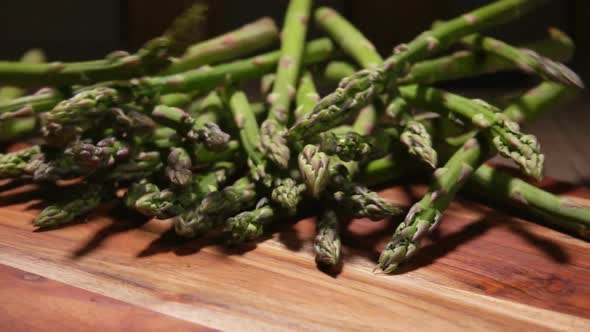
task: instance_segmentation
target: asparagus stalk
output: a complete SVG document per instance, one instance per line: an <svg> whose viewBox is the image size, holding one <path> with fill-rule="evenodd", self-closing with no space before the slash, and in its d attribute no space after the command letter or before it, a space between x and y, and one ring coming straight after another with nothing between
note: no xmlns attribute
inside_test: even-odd
<svg viewBox="0 0 590 332"><path fill-rule="evenodd" d="M347 62L343 61L338 61L334 60L336 61L331 61L327 63L322 73L322 78L329 82L338 82L344 78L353 75L357 70L357 68Z"/></svg>
<svg viewBox="0 0 590 332"><path fill-rule="evenodd" d="M352 181L357 172L359 167L357 162L345 162L336 159L331 166L331 181L334 188L333 198L349 207L356 217L366 217L376 221L399 212L399 210L389 202L383 199L376 193ZM320 8L316 13L316 22L331 34L347 54L351 55L359 64L366 68L371 68L381 64L383 60L367 38L343 18L334 11L328 8ZM348 134L347 138L357 137L359 135L368 135L375 125L377 113L373 107L365 107L359 114L353 126L352 134ZM347 36L355 38L351 43ZM341 155L346 155L345 149L341 151Z"/></svg>
<svg viewBox="0 0 590 332"><path fill-rule="evenodd" d="M329 159L327 155L319 150L319 147L314 145L307 145L302 149L298 155L298 165L303 182L312 196L317 198L325 189L328 183L329 177ZM296 101L297 107L295 112L296 120L298 121L306 116L313 108L319 97L310 72L305 72L301 78L296 97Z"/></svg>
<svg viewBox="0 0 590 332"><path fill-rule="evenodd" d="M437 181L427 195L409 211L407 218L398 228L391 241L387 246L380 259L379 266L387 273L393 272L397 267L399 263L409 258L416 252L420 240L426 233L434 228L442 213L473 166L480 162L483 155L479 147L473 144L473 137L448 161L445 167L438 170ZM472 191L505 202L512 200L525 204L534 213L541 216L553 224L575 232L584 237L588 236L588 225L590 221L590 208L584 208L546 192L500 171L482 164L471 177L468 184ZM551 105L560 97L560 91L568 88L552 83L544 83L530 91L547 91L547 94L532 93L526 95L505 110L505 114L523 114L514 110L519 108L526 109L528 105L535 105L539 108L535 111L528 110L529 114L534 114ZM393 164L381 161L374 163L370 169L372 176L387 173L392 170L397 170L398 176L400 167ZM465 146L470 147L470 154L465 153ZM460 171L460 177L455 176ZM475 160L475 164L468 163ZM459 166L464 167L459 171Z"/></svg>
<svg viewBox="0 0 590 332"><path fill-rule="evenodd" d="M24 117L0 122L0 141L7 141L22 137L33 132L37 128L38 122L36 117L32 116ZM12 101L14 99L22 96L25 92L25 90L21 88L13 86L5 86L0 88L0 104ZM23 63L41 63L45 62L45 55L42 50L36 49L32 49L23 54L20 60Z"/></svg>
<svg viewBox="0 0 590 332"><path fill-rule="evenodd" d="M49 85L55 86L97 82L110 80L127 79L148 74L156 73L170 64L169 56L182 52L194 38L198 38L200 27L203 20L204 7L200 4L195 4L173 22L172 26L160 37L151 40L144 44L140 50L131 55L124 51L113 52L104 59L100 60L70 63L55 62L44 64L27 64L4 61L0 62L0 80L9 84L38 86Z"/></svg>
<svg viewBox="0 0 590 332"><path fill-rule="evenodd" d="M449 55L430 60L424 60L414 64L407 75L397 80L398 85L417 84L423 84L428 85L443 81L472 77L485 74L517 69L515 63L504 59L494 54L482 54L472 51L462 50ZM563 32L555 28L550 28L548 32L549 38L525 44L519 48L531 50L552 60L565 62L571 59L574 49L572 40ZM343 61L331 61L324 67L323 78L331 82L337 82L345 77L353 75L357 71L355 67Z"/></svg>
<svg viewBox="0 0 590 332"><path fill-rule="evenodd" d="M192 70L187 72L160 77L147 77L140 79L135 79L123 86L134 89L140 96L152 96L158 93L162 95L174 93L192 93L199 92L203 93L209 91L217 86L225 83L229 84L244 80L258 78L273 71L276 67L280 57L280 53L276 51L249 58L215 66ZM12 113L25 108L28 114L48 111L64 99L64 95L56 91L45 92L39 94L20 98L7 103L0 103L0 120L8 114ZM330 58L334 52L333 44L329 39L321 38L307 43L303 57L303 63L307 65L321 62Z"/></svg>
<svg viewBox="0 0 590 332"><path fill-rule="evenodd" d="M226 149L230 138L228 134L222 131L216 123L211 121L200 123L188 113L178 108L170 107L163 105L158 105L152 113L152 117L164 125L173 128L185 138L194 143L203 143L210 151L222 151Z"/></svg>
<svg viewBox="0 0 590 332"><path fill-rule="evenodd" d="M409 154L424 162L432 168L436 167L438 156L432 145L432 138L425 127L421 122L415 120L409 113L411 107L407 103L402 97L395 97L387 107L386 114L396 119L401 125L400 141L406 146Z"/></svg>
<svg viewBox="0 0 590 332"><path fill-rule="evenodd" d="M242 243L254 240L262 236L264 230L264 226L274 220L277 213L274 208L270 205L267 199L264 198L259 201L254 210L242 212L233 217L228 218L223 229L228 236L230 243Z"/></svg>
<svg viewBox="0 0 590 332"><path fill-rule="evenodd" d="M309 113L311 112L314 106L319 100L320 98L315 86L312 75L309 71L305 71L302 76L299 83L297 90L296 99L296 105L295 116L296 122L303 118Z"/></svg>
<svg viewBox="0 0 590 332"><path fill-rule="evenodd" d="M272 92L268 97L270 109L267 119L261 125L261 147L266 157L282 168L286 170L290 157L290 153L284 135L289 118L289 111L292 100L295 94L295 88L299 75L305 43L307 28L307 23L311 7L311 0L291 0L286 13L284 27L281 33L282 38L280 57Z"/></svg>
<svg viewBox="0 0 590 332"><path fill-rule="evenodd" d="M271 45L278 37L278 30L273 20L268 17L264 17L237 29L226 33L211 39L194 45L187 48L186 52L179 59L173 59L172 63L162 74L167 75L174 74L197 68L202 66L218 63L243 56Z"/></svg>
<svg viewBox="0 0 590 332"><path fill-rule="evenodd" d="M120 141L113 137L109 137L101 140L95 144L92 144L89 140L81 141L76 141L71 144L65 149L64 154L66 157L71 156L78 168L86 173L113 166L116 162L128 159L130 153L130 149L127 143Z"/></svg>
<svg viewBox="0 0 590 332"><path fill-rule="evenodd" d="M495 38L477 35L473 35L464 38L463 42L471 48L484 51L488 53L496 55L504 60L514 62L519 68L528 73L535 73L543 79L581 88L584 88L584 84L577 74L563 64L542 56L533 50L527 49L520 49Z"/></svg>
<svg viewBox="0 0 590 332"><path fill-rule="evenodd" d="M230 186L226 187L219 191L212 191L206 195L198 206L188 210L175 218L175 230L178 235L186 237L196 237L213 228L221 222L245 209L250 207L256 203L257 195L255 188L255 184L247 177L242 177L235 182Z"/></svg>
<svg viewBox="0 0 590 332"><path fill-rule="evenodd" d="M481 165L469 180L466 186L468 191L500 203L513 202L523 205L528 211L544 220L550 224L574 233L575 235L588 240L590 239L590 208L578 204L566 197L560 197L536 187L522 180L489 166Z"/></svg>
<svg viewBox="0 0 590 332"><path fill-rule="evenodd" d="M84 185L76 191L74 198L71 200L48 206L37 216L33 222L34 226L41 228L46 228L60 226L72 222L78 217L96 208L108 196L104 186L97 184L87 184L89 185Z"/></svg>
<svg viewBox="0 0 590 332"><path fill-rule="evenodd" d="M403 44L397 47L393 55L387 59L382 65L374 68L361 70L354 75L342 80L335 92L323 98L316 106L313 111L306 119L295 124L289 131L287 136L292 141L301 141L308 137L330 129L346 121L349 115L372 102L374 98L384 92L389 86L394 85L398 78L404 76L409 72L411 65L436 51L440 51L462 38L490 27L518 17L543 2L542 0L500 0L444 23L429 31L424 32L407 45Z"/></svg>
<svg viewBox="0 0 590 332"><path fill-rule="evenodd" d="M266 170L267 166L266 162L260 148L259 142L260 132L259 134L257 123L246 96L243 92L235 92L231 96L229 101L236 125L240 130L240 135L244 148L249 159L249 163L252 177L256 180L264 183L266 187L272 187L272 191L270 197L272 201L286 210L290 214L294 214L298 205L301 200L302 193L304 186L297 184L294 180L287 178L281 178L277 176L273 176Z"/></svg>
<svg viewBox="0 0 590 332"><path fill-rule="evenodd" d="M505 60L493 54L480 55L474 52L460 51L452 55L430 60L421 61L412 66L409 74L398 79L398 84L431 84L441 81L471 77L483 74L513 69L517 69L514 63ZM567 61L573 55L573 43L567 35L556 29L552 28L548 31L551 38L528 44L524 44L523 48L529 49L557 61ZM65 97L59 91L43 90L41 94L21 98L4 103L0 102L0 114L15 112L22 109L35 113L43 112L49 110ZM356 70L351 66L342 62L330 62L326 68L324 77L332 81L338 81L345 77L352 75ZM331 45L323 45L326 49L320 53L319 43L310 42L307 46L303 61L308 61L307 55L310 55L310 62L318 62L324 59L319 54L323 52L330 54ZM231 77L235 74L237 70L243 67L244 63L234 62L232 66L225 67L220 75L226 74ZM274 58L270 56L262 56L263 62ZM246 72L254 71L254 68L246 68ZM250 78L256 78L261 74L253 74ZM320 56L320 60L313 60L316 56ZM276 52L273 57L278 61Z"/></svg>
<svg viewBox="0 0 590 332"><path fill-rule="evenodd" d="M184 187L188 185L191 182L193 174L192 173L192 161L190 155L186 149L180 147L176 147L170 150L167 160L167 165L165 169L165 174L168 180L173 186Z"/></svg>
<svg viewBox="0 0 590 332"><path fill-rule="evenodd" d="M417 252L420 242L424 236L438 225L444 211L448 206L463 183L468 178L475 168L479 167L485 158L477 140L472 138L460 149L455 153L443 167L436 170L434 174L435 180L428 192L419 202L413 205L403 222L399 225L391 239L386 246L379 259L379 267L386 273L392 273L401 262L410 258Z"/></svg>
<svg viewBox="0 0 590 332"><path fill-rule="evenodd" d="M181 212L176 210L177 207L174 201L174 194L172 190L167 189L161 190L156 184L148 182L145 178L141 181L132 183L129 187L127 192L124 198L126 207L135 210L148 217L154 217L158 219L164 219L170 217L170 214L175 215Z"/></svg>
<svg viewBox="0 0 590 332"><path fill-rule="evenodd" d="M503 116L497 115L500 111L494 107L480 100L472 100L437 89L412 85L399 88L400 96L409 102L432 109L441 108L459 115L471 122L475 127L482 129L489 129L488 131L493 138L493 144L501 155L515 161L525 173L537 179L542 178L542 168L544 157L539 150L539 145L535 137L531 135L525 135L521 133L517 124Z"/></svg>
<svg viewBox="0 0 590 332"><path fill-rule="evenodd" d="M316 226L316 236L314 240L314 250L316 254L316 260L317 264L327 266L337 266L341 260L340 220L336 212L332 209L325 209Z"/></svg>
<svg viewBox="0 0 590 332"><path fill-rule="evenodd" d="M32 49L24 53L20 60L20 63L29 64L37 64L45 62L45 55L43 51L39 49ZM5 86L0 88L0 103L3 103L19 97L24 94L24 89L14 86Z"/></svg>
<svg viewBox="0 0 590 332"><path fill-rule="evenodd" d="M390 202L382 198L375 192L370 190L366 187L352 181L360 169L358 162L345 162L337 159L330 162L330 182L333 199L351 212L355 218L368 218L372 220L380 220L386 217L402 212ZM359 114L353 126L353 131L361 135L366 135L370 133L375 122L376 112L373 107L365 107Z"/></svg>
<svg viewBox="0 0 590 332"><path fill-rule="evenodd" d="M43 155L40 146L32 146L32 147L5 154L0 154L0 178L4 179L7 178L18 178L28 176L32 176L43 161Z"/></svg>
<svg viewBox="0 0 590 332"><path fill-rule="evenodd" d="M472 183L481 184L479 189L483 189L482 183L488 184L486 190L478 190L482 193L491 193L496 199L501 197L507 200L522 197L521 188L525 186L526 194L543 192L539 189L531 190L530 185L481 164L485 159L486 155L474 139L470 138L449 160L444 167L435 172L436 181L423 199L412 207L405 220L398 227L391 240L387 245L379 260L379 266L386 274L394 271L400 263L409 258L417 251L421 239L437 225L444 211L465 180L470 176L472 171L477 168L473 177ZM504 115L516 117L525 114L534 114L554 103L562 94L565 87L550 83L542 83L513 104L504 111ZM582 213L573 215L581 219L573 219L582 223L575 224L565 221L560 223L569 229L576 229L582 234L586 234L587 224L582 217L590 215ZM550 194L546 195L540 194L546 200L529 197L538 204L540 200L544 203L557 201ZM492 189L494 183L492 175L496 176L499 181L496 188ZM529 109L530 104L538 107L536 112ZM452 103L453 96L446 100ZM563 213L570 217L567 213L575 210L570 210ZM528 202L523 197L520 202ZM528 111L523 114L519 109ZM538 92L547 92L542 95Z"/></svg>
<svg viewBox="0 0 590 332"><path fill-rule="evenodd" d="M233 92L229 99L229 103L230 109L233 115L234 121L238 129L242 146L248 158L248 163L251 175L255 180L264 183L267 187L271 186L274 179L267 171L267 165L260 147L260 134L257 121L253 113L246 95L240 91Z"/></svg>
<svg viewBox="0 0 590 332"><path fill-rule="evenodd" d="M337 12L331 8L327 7L320 7L315 12L315 22L332 37L343 50L348 54L352 55L357 62L364 68L371 68L381 65L383 61L382 57L377 53L374 45L355 27Z"/></svg>
<svg viewBox="0 0 590 332"><path fill-rule="evenodd" d="M161 189L155 184L151 183L144 179L131 185L125 196L125 202L126 206L139 212L149 217L153 217L159 219L165 219L177 216L191 209L202 200L205 195L215 190L227 181L228 177L234 173L235 168L233 163L221 162L216 164L210 169L203 173L192 177L189 183L182 187L174 186L171 188Z"/></svg>

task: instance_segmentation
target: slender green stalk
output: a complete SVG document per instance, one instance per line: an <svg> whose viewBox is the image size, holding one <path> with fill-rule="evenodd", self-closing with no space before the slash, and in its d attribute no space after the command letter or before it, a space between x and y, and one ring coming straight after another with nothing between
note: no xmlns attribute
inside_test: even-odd
<svg viewBox="0 0 590 332"><path fill-rule="evenodd" d="M202 143L209 150L218 152L226 149L230 138L228 134L222 131L216 123L211 121L206 121L200 123L188 113L181 109L163 105L159 105L151 112L152 117L164 125L175 129L182 136L194 143Z"/></svg>
<svg viewBox="0 0 590 332"><path fill-rule="evenodd" d="M316 106L313 111L306 119L295 124L288 132L288 138L292 141L300 141L341 124L348 119L349 115L371 103L375 97L394 86L398 78L406 75L414 63L438 51L442 50L464 37L518 17L543 2L542 0L501 0L488 5L441 24L435 28L421 34L408 44L399 45L392 56L385 60L382 66L361 70L354 75L342 80L335 92L323 98Z"/></svg>
<svg viewBox="0 0 590 332"><path fill-rule="evenodd" d="M297 87L296 102L295 118L297 122L298 121L303 118L312 111L314 105L318 102L320 98L315 86L311 72L305 71L302 76L300 80L298 88Z"/></svg>
<svg viewBox="0 0 590 332"><path fill-rule="evenodd" d="M340 226L340 219L337 214L333 209L326 209L323 213L316 225L316 236L314 240L314 250L316 254L316 262L320 265L329 266L329 267L338 265L340 263L342 254L341 253Z"/></svg>
<svg viewBox="0 0 590 332"><path fill-rule="evenodd" d="M243 210L248 208L254 205L258 196L255 190L255 184L247 177L242 177L231 185L218 191L212 191L204 197L198 206L188 210L175 218L175 230L178 235L186 237L196 237L213 228L231 216L239 213Z"/></svg>
<svg viewBox="0 0 590 332"><path fill-rule="evenodd" d="M317 198L324 190L328 184L329 176L329 159L327 155L319 150L319 147L312 145L307 145L301 149L298 155L298 166L303 182L312 196ZM298 121L311 111L319 98L311 73L306 71L301 78L296 97L296 103L297 107L295 113L296 121Z"/></svg>
<svg viewBox="0 0 590 332"><path fill-rule="evenodd" d="M189 153L184 148L180 147L176 147L171 149L167 159L167 164L164 172L168 180L172 185L181 187L185 187L191 182L193 174L192 173L192 161Z"/></svg>
<svg viewBox="0 0 590 332"><path fill-rule="evenodd" d="M0 154L0 178L18 178L30 176L33 176L40 164L43 163L44 156L39 146L32 146L32 147L5 154Z"/></svg>
<svg viewBox="0 0 590 332"><path fill-rule="evenodd" d="M461 79L492 73L517 69L513 61L508 61L494 54L481 54L477 52L462 50L449 55L429 60L419 61L412 66L409 73L405 77L400 77L397 81L398 85L417 84L432 84L442 81ZM566 34L555 28L549 28L549 38L522 45L521 48L528 49L556 61L564 62L570 60L574 52L573 42ZM354 74L358 70L353 66L343 61L331 61L324 67L323 78L331 82L337 82L346 77Z"/></svg>
<svg viewBox="0 0 590 332"><path fill-rule="evenodd" d="M541 55L534 51L529 49L521 49L499 40L491 37L476 35L464 37L463 42L471 48L484 51L490 54L494 54L503 59L515 63L518 68L528 73L533 73L538 75L543 79L564 84L580 88L584 88L584 84L577 74L562 63L554 61Z"/></svg>
<svg viewBox="0 0 590 332"><path fill-rule="evenodd" d="M485 154L476 139L472 138L460 149L453 155L445 165L434 172L435 179L428 192L420 201L412 206L405 219L397 228L391 240L386 246L379 259L379 267L386 273L392 273L400 263L410 258L417 252L422 238L437 226L444 212L465 180L470 176L474 169L480 166L485 160Z"/></svg>
<svg viewBox="0 0 590 332"><path fill-rule="evenodd" d="M375 47L361 32L337 12L331 8L325 7L320 7L315 12L315 21L322 29L326 30L331 37L335 39L339 46L348 54L352 55L357 62L364 68L371 68L381 65L383 61L382 57L378 54Z"/></svg>
<svg viewBox="0 0 590 332"><path fill-rule="evenodd" d="M53 205L50 205L40 212L33 222L34 226L41 228L46 228L60 226L72 222L78 217L96 208L107 197L105 189L102 185L94 184L90 184L80 187L76 192L73 199Z"/></svg>
<svg viewBox="0 0 590 332"><path fill-rule="evenodd" d="M399 124L399 139L406 147L409 154L424 162L432 168L436 168L438 157L437 152L433 149L432 137L424 125L420 122L415 120L410 113L411 107L404 99L398 96L394 98L387 107L385 113Z"/></svg>
<svg viewBox="0 0 590 332"><path fill-rule="evenodd" d="M38 128L38 122L36 116L25 116L19 118L2 121L0 121L0 141L8 141L16 139L32 133ZM0 87L0 104L10 102L14 99L22 96L25 92L25 90L21 88L13 86ZM20 62L25 63L41 63L45 62L45 55L43 51L38 49L32 49L28 51L21 57Z"/></svg>
<svg viewBox="0 0 590 332"><path fill-rule="evenodd" d="M268 17L264 17L237 29L223 34L214 38L199 43L189 47L181 57L173 60L172 64L162 73L166 75L174 74L197 68L204 65L209 65L218 63L243 56L271 45L278 39L278 30L273 20Z"/></svg>
<svg viewBox="0 0 590 332"><path fill-rule="evenodd" d="M300 73L307 29L307 23L311 8L312 0L290 0L287 10L283 29L281 33L281 44L280 57L272 92L267 97L270 107L267 119L261 125L261 148L265 155L274 163L284 169L288 167L290 156L290 151L284 136L289 119L291 102L295 95L295 88Z"/></svg>
<svg viewBox="0 0 590 332"><path fill-rule="evenodd" d="M195 207L206 195L222 186L235 171L235 164L226 162L220 162L200 174L193 176L187 185L180 187L175 185L171 188L161 189L156 185L147 181L146 179L131 184L124 198L126 206L147 216L159 219L167 219L172 217L176 217Z"/></svg>
<svg viewBox="0 0 590 332"><path fill-rule="evenodd" d="M381 197L376 193L363 186L351 181L358 172L359 166L357 162L345 162L336 158L330 163L331 184L333 188L333 199L347 206L351 210L355 217L366 217L376 221L399 212L399 209ZM326 30L336 40L346 53L350 55L365 68L372 68L383 63L382 59L370 42L353 26L331 9L327 8L320 8L316 13L316 22ZM374 107L370 106L361 109L352 127L352 134L344 135L347 139L370 134L376 123L377 113ZM342 150L340 154L345 156L347 151ZM347 39L347 36L353 38L354 40Z"/></svg>
<svg viewBox="0 0 590 332"><path fill-rule="evenodd" d="M20 60L20 63L27 64L36 64L43 63L46 61L44 52L39 49L32 49L23 54ZM24 94L25 90L21 88L13 86L5 86L0 88L0 104L22 96Z"/></svg>
<svg viewBox="0 0 590 332"><path fill-rule="evenodd" d="M133 80L128 84L122 86L132 87L141 96L153 96L157 94L164 95L174 93L204 93L222 84L230 84L245 80L258 78L275 70L281 54L276 51L241 60L237 60L229 63L188 71L183 73L160 77L148 77ZM16 99L6 103L0 103L0 120L8 113L13 113L25 108L27 114L44 112L51 109L66 97L61 92L44 89L41 93ZM307 42L303 57L303 63L307 65L324 61L330 58L335 52L332 42L327 37Z"/></svg>
<svg viewBox="0 0 590 332"><path fill-rule="evenodd" d="M233 217L227 219L225 223L224 230L227 235L231 243L242 243L254 240L261 237L264 231L264 226L276 219L277 211L270 205L268 200L263 198L257 205L254 210L242 212Z"/></svg>
<svg viewBox="0 0 590 332"><path fill-rule="evenodd" d="M204 93L221 84L231 84L239 81L258 78L275 70L280 60L280 51L276 51L241 60L238 60L228 63L206 68L197 69L178 74L161 77L147 77L136 82L141 86L144 86L147 91L158 91L163 94L178 92L193 92L198 91ZM302 62L307 65L320 62L328 59L334 54L334 48L332 43L329 39L321 38L307 43L303 55Z"/></svg>
<svg viewBox="0 0 590 332"><path fill-rule="evenodd" d="M337 83L342 79L349 76L353 75L358 69L351 64L347 62L343 61L338 61L334 60L327 63L323 69L322 76L323 79L329 82L333 82Z"/></svg>
<svg viewBox="0 0 590 332"><path fill-rule="evenodd" d="M272 176L266 171L267 165L260 147L260 134L258 124L247 97L243 91L235 91L229 98L229 105L236 125L238 129L242 146L248 158L248 162L250 169L251 176L257 181L263 182L266 186L270 186L273 180Z"/></svg>
<svg viewBox="0 0 590 332"><path fill-rule="evenodd" d="M498 114L500 110L480 100L472 100L438 89L411 85L398 88L400 96L409 102L433 110L442 108L447 111L457 114L469 121L477 128L484 129L493 137L492 142L500 154L515 161L525 173L537 179L542 178L542 169L544 157L540 152L540 147L535 137L531 135L525 135L520 132L518 124Z"/></svg>

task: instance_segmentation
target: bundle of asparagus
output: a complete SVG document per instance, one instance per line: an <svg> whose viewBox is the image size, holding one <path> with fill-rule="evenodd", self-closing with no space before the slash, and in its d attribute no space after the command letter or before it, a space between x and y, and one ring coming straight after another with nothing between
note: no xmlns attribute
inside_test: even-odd
<svg viewBox="0 0 590 332"><path fill-rule="evenodd" d="M516 47L482 34L486 29L514 20L544 2L539 0L500 0L433 27L406 44L396 46L392 55L383 59L368 39L341 15L329 8L317 8L312 18L312 0L290 0L277 51L242 58L277 42L279 33L272 19L264 18L220 36L191 45L204 15L201 6L192 7L162 36L151 41L134 54L115 52L101 60L72 63L44 63L42 56L27 55L22 62L0 62L0 83L13 86L0 89L0 138L6 142L17 139L41 143L0 155L0 177L45 183L77 178L67 189L71 198L46 207L33 222L39 228L54 227L72 222L104 202L116 199L121 188L127 190L121 200L129 208L154 219L168 219L180 237L198 237L214 229L222 230L231 244L258 240L268 224L302 215L304 202L319 202L324 210L318 220L314 247L318 264L336 267L342 261L340 231L352 217L380 220L403 212L369 188L418 174L433 176L429 192L408 211L381 255L377 266L389 274L418 251L421 239L439 225L443 213L460 189L474 190L506 207L520 202L543 223L588 239L590 208L577 205L485 164L486 160L497 154L514 161L527 175L540 180L544 158L535 137L521 132L518 124L535 117L583 86L579 77L560 62L570 59L574 46L566 34L551 28L547 39ZM543 81L502 110L492 104L432 87L434 83L508 70L520 70L538 77ZM240 87L240 82L261 79L265 103L252 103ZM310 20L330 37L305 41ZM339 81L336 91L320 99L315 83L328 84ZM458 43L464 50L443 56L445 50ZM23 88L41 87L37 93L23 97Z"/></svg>

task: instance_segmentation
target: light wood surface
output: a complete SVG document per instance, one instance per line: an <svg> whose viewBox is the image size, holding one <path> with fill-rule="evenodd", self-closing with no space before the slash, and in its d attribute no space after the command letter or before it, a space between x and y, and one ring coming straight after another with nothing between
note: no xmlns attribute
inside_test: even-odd
<svg viewBox="0 0 590 332"><path fill-rule="evenodd" d="M399 220L374 223L364 220L354 221L344 235L346 255L343 270L336 274L326 274L316 268L311 251L314 221L309 219L277 228L273 234L253 248L225 249L214 236L203 240L185 241L174 236L167 222L145 221L106 208L89 216L85 222L50 231L34 232L30 222L52 193L32 186L18 187L6 184L0 190L0 330L20 331L33 330L99 330L106 331L215 329L237 331L286 330L428 330L432 331L471 330L590 331L590 244L569 236L461 199L452 205L440 228L425 245L416 259L399 274L390 277L372 273L378 253ZM383 191L384 195L407 207L425 188L400 186ZM590 191L549 183L554 191L576 196L581 203L590 205Z"/></svg>

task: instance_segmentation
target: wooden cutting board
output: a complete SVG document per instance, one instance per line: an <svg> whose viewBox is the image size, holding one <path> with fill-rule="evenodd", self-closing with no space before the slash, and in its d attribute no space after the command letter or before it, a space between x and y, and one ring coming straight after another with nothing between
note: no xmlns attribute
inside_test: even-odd
<svg viewBox="0 0 590 332"><path fill-rule="evenodd" d="M143 331L160 330L189 331L214 329L236 331L289 330L472 330L549 330L590 331L590 244L535 224L462 199L457 200L446 214L441 227L425 244L418 256L397 275L386 276L372 273L379 252L399 220L375 223L365 220L354 221L344 235L345 263L341 273L326 274L316 268L311 250L315 221L310 219L282 226L255 247L225 249L215 236L201 240L188 241L177 238L169 228L169 222L144 221L107 208L88 216L85 222L50 231L35 232L30 222L45 203L42 198L55 197L56 193L34 186L0 185L0 331L58 330ZM400 186L383 191L383 195L405 206L417 199L424 188ZM552 191L573 196L582 204L590 205L590 190L572 188L556 183L546 183Z"/></svg>

